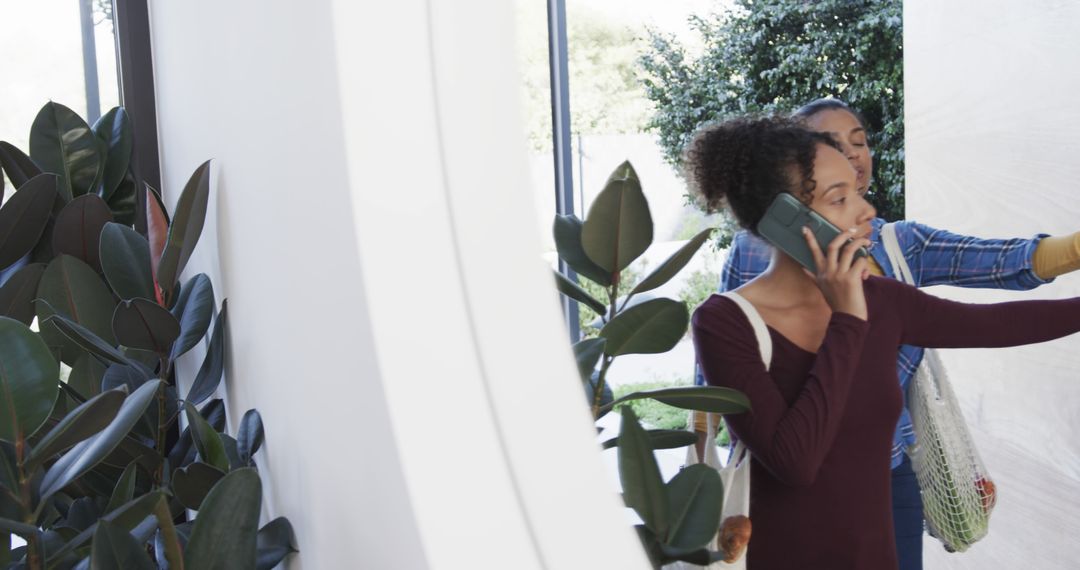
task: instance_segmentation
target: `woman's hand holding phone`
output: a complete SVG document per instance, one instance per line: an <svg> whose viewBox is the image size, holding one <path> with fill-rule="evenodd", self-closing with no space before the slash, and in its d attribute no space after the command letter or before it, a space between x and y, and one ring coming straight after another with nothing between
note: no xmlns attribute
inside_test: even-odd
<svg viewBox="0 0 1080 570"><path fill-rule="evenodd" d="M815 279L827 302L834 312L843 312L864 320L868 318L866 303L862 283L869 275L869 269L866 258L862 257L855 259L855 252L860 247L868 247L871 242L865 238L852 239L855 229L842 232L830 242L826 250L822 251L812 233L804 226L803 234L812 253L818 271L816 275L808 270L804 270Z"/></svg>

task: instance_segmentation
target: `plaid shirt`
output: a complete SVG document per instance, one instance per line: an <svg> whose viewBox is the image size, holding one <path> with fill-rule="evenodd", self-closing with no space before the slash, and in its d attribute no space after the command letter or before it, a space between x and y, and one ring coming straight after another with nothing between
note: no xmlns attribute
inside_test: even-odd
<svg viewBox="0 0 1080 570"><path fill-rule="evenodd" d="M901 250L910 267L917 286L948 285L972 288L1027 290L1049 282L1038 277L1032 269L1032 257L1037 244L1046 235L1042 234L1030 239L982 239L954 234L910 221L896 223L896 233ZM773 251L770 245L746 231L740 231L735 237L722 273L720 292L735 289L763 272L769 265ZM898 377L906 398L906 388L923 357L923 348L901 345L896 365ZM905 404L897 425L892 452L892 468L900 465L903 450L914 443L915 438L910 415ZM887 222L878 218L872 221L871 241L875 244L869 252L888 278L896 278L881 239L881 227ZM697 384L704 384L704 379L699 370L696 375Z"/></svg>

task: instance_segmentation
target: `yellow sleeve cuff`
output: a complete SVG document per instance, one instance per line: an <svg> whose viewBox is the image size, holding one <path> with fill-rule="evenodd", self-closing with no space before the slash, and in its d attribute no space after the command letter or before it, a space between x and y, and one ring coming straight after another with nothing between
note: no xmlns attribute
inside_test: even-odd
<svg viewBox="0 0 1080 570"><path fill-rule="evenodd" d="M1040 241L1035 250L1032 259L1033 270L1037 276L1044 280L1051 279L1070 272L1080 269L1080 232L1064 236L1054 236L1045 238Z"/></svg>
<svg viewBox="0 0 1080 570"><path fill-rule="evenodd" d="M709 416L712 415L712 424L716 430L719 427L722 416L718 414L699 411L691 411L691 420L693 424L693 428L695 432L704 433L708 433L708 428Z"/></svg>
<svg viewBox="0 0 1080 570"><path fill-rule="evenodd" d="M868 256L868 268L871 274L875 276L885 276L884 272L874 258Z"/></svg>

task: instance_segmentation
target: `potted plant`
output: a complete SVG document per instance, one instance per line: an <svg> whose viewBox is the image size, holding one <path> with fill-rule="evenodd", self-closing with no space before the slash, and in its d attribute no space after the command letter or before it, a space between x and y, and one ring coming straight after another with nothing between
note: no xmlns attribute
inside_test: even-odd
<svg viewBox="0 0 1080 570"><path fill-rule="evenodd" d="M130 121L122 108L114 108L91 127L67 107L51 102L44 106L31 127L30 155L0 141L0 165L15 188L0 210L0 540L0 568L271 568L295 549L289 520L280 517L260 528L261 484L253 458L265 438L258 411L247 411L235 437L225 433L224 402L212 398L223 376L227 313L225 301L217 312L211 279L200 273L181 283L179 278L201 235L208 203L210 162L196 168L170 215L153 187L138 189L129 167L132 146ZM208 351L189 389L181 393L175 379L174 362L210 334ZM145 232L136 231L136 191L146 193ZM26 543L15 548L10 535L19 535ZM179 430L181 416L188 426Z"/></svg>
<svg viewBox="0 0 1080 570"><path fill-rule="evenodd" d="M555 272L557 290L600 315L602 324L598 337L577 342L572 346L585 393L596 421L620 404L647 397L678 408L727 414L748 411L750 404L742 393L723 387L689 386L634 392L615 400L605 378L615 358L627 354L656 354L671 350L686 333L690 315L684 302L658 297L634 304L635 296L658 288L676 275L707 240L712 230L703 230L637 283L628 286L620 285L620 274L654 242L652 217L637 174L629 162L624 162L612 173L583 220L571 215L557 215L554 222L554 237L559 257L576 273L602 287L607 297L603 302L560 273ZM680 561L705 565L725 558L729 553L708 550L707 545L719 530L723 491L720 477L713 468L700 464L686 467L667 483L663 481L653 450L691 446L697 439L692 432L677 430L645 430L629 406L623 406L619 437L604 442L604 448L618 447L619 471L625 503L637 513L643 523L635 527L654 566Z"/></svg>

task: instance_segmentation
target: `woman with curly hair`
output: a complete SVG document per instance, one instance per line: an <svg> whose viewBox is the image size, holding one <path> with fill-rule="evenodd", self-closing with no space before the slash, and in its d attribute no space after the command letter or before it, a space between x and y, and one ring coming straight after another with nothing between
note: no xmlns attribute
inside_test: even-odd
<svg viewBox="0 0 1080 570"><path fill-rule="evenodd" d="M698 363L708 384L737 389L747 394L753 411L726 418L732 433L746 444L752 454L751 517L755 526L747 557L750 569L885 569L898 567L890 495L890 448L903 403L896 367L897 350L902 343L925 347L997 347L1042 342L1080 331L1080 299L972 305L935 298L894 280L872 277L868 259L853 256L857 247L870 247L876 211L860 194L858 173L829 135L811 131L791 119L769 118L730 121L698 131L687 152L687 173L696 194L708 210L727 206L741 226L752 233L777 194L788 192L845 231L823 251L811 236L805 235L819 271L811 274L788 255L773 249L768 267L761 275L733 291L766 323L773 353L768 367L762 362L755 333L747 315L733 297L713 295L694 312L692 327Z"/></svg>
<svg viewBox="0 0 1080 570"><path fill-rule="evenodd" d="M1031 238L985 239L955 234L912 221L902 221L895 224L897 239L917 286L950 285L971 288L1027 290L1052 282L1055 277L1080 269L1080 232L1052 238L1042 233ZM916 442L909 412L905 407L894 432L891 450L893 516L901 570L922 570L923 514L919 487L909 459L903 451ZM865 196L873 180L873 160L865 122L857 111L838 99L817 99L799 109L792 115L811 130L830 134L856 172L857 193ZM734 290L765 271L772 256L772 247L748 231L736 233L723 268L719 292ZM887 221L876 217L871 223L869 238L873 244L868 265L872 274L898 279L886 254L881 230ZM896 363L901 390L905 389L923 358L923 348L906 345L901 347ZM699 432L705 432L706 419L700 415L695 420ZM697 382L704 383L699 374Z"/></svg>

